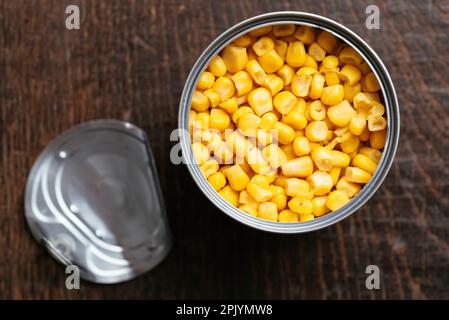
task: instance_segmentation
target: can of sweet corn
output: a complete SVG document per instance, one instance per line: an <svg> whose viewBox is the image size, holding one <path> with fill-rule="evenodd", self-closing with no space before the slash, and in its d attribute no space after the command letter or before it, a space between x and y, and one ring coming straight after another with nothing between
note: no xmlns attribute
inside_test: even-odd
<svg viewBox="0 0 449 320"><path fill-rule="evenodd" d="M361 38L345 26L330 19L319 15L304 12L284 11L264 14L242 21L219 35L204 51L194 65L187 79L181 96L178 121L181 134L180 139L183 157L188 169L194 180L201 190L219 209L232 218L251 227L261 230L278 233L300 233L318 230L336 223L352 214L371 198L384 180L392 164L398 143L400 130L400 118L398 102L394 86L388 71L381 60L371 47ZM381 88L383 104L385 105L387 121L387 137L382 157L374 174L371 179L356 196L340 209L313 220L304 222L282 223L260 219L245 213L222 198L212 187L203 175L193 155L189 133L189 118L190 102L200 75L207 67L213 57L222 51L224 47L239 37L255 29L271 25L278 25L280 24L289 24L304 25L327 31L355 49L369 65L376 76Z"/></svg>

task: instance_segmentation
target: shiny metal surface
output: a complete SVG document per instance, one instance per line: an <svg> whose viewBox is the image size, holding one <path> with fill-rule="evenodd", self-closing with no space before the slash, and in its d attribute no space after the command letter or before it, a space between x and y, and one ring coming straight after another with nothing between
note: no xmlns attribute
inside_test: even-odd
<svg viewBox="0 0 449 320"><path fill-rule="evenodd" d="M98 283L117 283L133 278L151 269L165 258L171 246L171 239L152 153L145 134L138 128L128 123L114 120L98 120L79 125L61 134L46 147L36 161L28 178L25 199L26 219L35 238L60 262L66 265L72 264L80 267L81 278Z"/></svg>
<svg viewBox="0 0 449 320"><path fill-rule="evenodd" d="M189 134L182 135L181 140L182 153L190 173L196 183L205 195L221 210L234 219L254 228L266 231L280 233L302 233L320 229L331 225L349 216L362 206L377 190L385 178L392 164L399 140L400 122L399 106L393 83L387 70L381 60L368 44L348 28L332 20L319 15L301 12L285 11L287 12L274 12L261 15L248 19L232 27L220 35L206 48L193 67L186 81L180 102L178 125L184 132L188 132L188 115L190 108L190 101L199 76L207 66L211 58L217 54L228 44L240 36L254 29L269 25L280 24L295 24L306 25L328 31L356 49L370 66L376 75L381 86L385 104L388 124L387 139L382 158L375 173L369 183L347 205L336 211L311 221L296 223L279 223L262 220L249 215L241 211L224 200L210 185L202 175L199 166L194 162Z"/></svg>

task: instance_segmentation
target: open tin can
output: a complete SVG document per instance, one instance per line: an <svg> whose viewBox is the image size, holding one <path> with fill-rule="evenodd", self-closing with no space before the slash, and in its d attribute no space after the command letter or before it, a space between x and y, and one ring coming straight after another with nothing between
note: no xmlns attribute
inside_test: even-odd
<svg viewBox="0 0 449 320"><path fill-rule="evenodd" d="M179 119L179 127L182 133L181 140L182 153L190 173L196 183L202 191L218 208L231 217L242 223L257 229L280 233L302 233L320 229L331 225L349 216L361 207L367 200L371 198L385 178L392 164L399 140L400 124L399 106L395 90L389 74L381 60L371 47L356 34L344 26L330 19L314 14L299 12L289 11L285 12L276 12L260 15L246 20L232 27L220 35L206 48L193 67L188 77L180 100ZM383 103L386 107L387 123L387 137L382 157L372 178L354 198L342 208L311 221L294 223L279 223L260 219L247 214L232 205L222 198L212 187L202 174L193 156L189 134L189 118L190 102L200 75L207 67L211 59L216 55L227 45L239 37L253 30L266 26L279 24L288 24L305 25L327 31L355 49L369 65L376 76L381 88Z"/></svg>

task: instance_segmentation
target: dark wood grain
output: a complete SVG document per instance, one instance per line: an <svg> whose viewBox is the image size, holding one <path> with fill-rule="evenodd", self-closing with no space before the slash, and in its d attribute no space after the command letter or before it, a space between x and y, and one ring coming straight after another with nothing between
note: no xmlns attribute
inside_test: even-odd
<svg viewBox="0 0 449 320"><path fill-rule="evenodd" d="M206 298L358 299L449 298L449 150L449 37L449 1L318 1L314 0L250 1L76 1L72 0L36 1L14 1L0 0L0 299L105 298ZM278 10L298 10L322 14L343 23L360 35L378 52L390 71L397 90L401 107L401 138L398 153L388 178L373 198L357 213L340 223L321 231L303 235L283 236L253 230L232 220L217 210L194 185L185 167L171 165L169 133L177 126L178 101L188 72L203 49L219 34L241 20L260 13ZM32 239L24 219L23 196L27 176L36 157L49 141L67 128L84 121L99 118L127 119L148 132L154 151L174 238L174 247L168 258L153 271L129 282L117 285L96 285L84 282L78 291L65 290L65 271ZM82 16L81 30L71 32L65 28L65 7L70 4L79 4ZM382 274L380 291L370 291L365 288L365 267L370 264L380 265ZM367 30L364 23L366 5L374 2L381 8L381 30Z"/></svg>

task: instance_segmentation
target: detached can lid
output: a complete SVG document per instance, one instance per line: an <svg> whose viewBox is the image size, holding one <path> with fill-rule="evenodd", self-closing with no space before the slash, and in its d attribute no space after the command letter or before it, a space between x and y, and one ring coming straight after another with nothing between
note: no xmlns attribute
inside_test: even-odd
<svg viewBox="0 0 449 320"><path fill-rule="evenodd" d="M83 279L98 283L117 283L131 279L151 269L165 258L171 248L171 238L154 161L147 137L143 131L130 123L114 120L99 120L81 124L61 134L46 147L35 162L28 178L25 197L25 215L33 236L60 262L66 265L76 265L80 270L80 274Z"/></svg>

